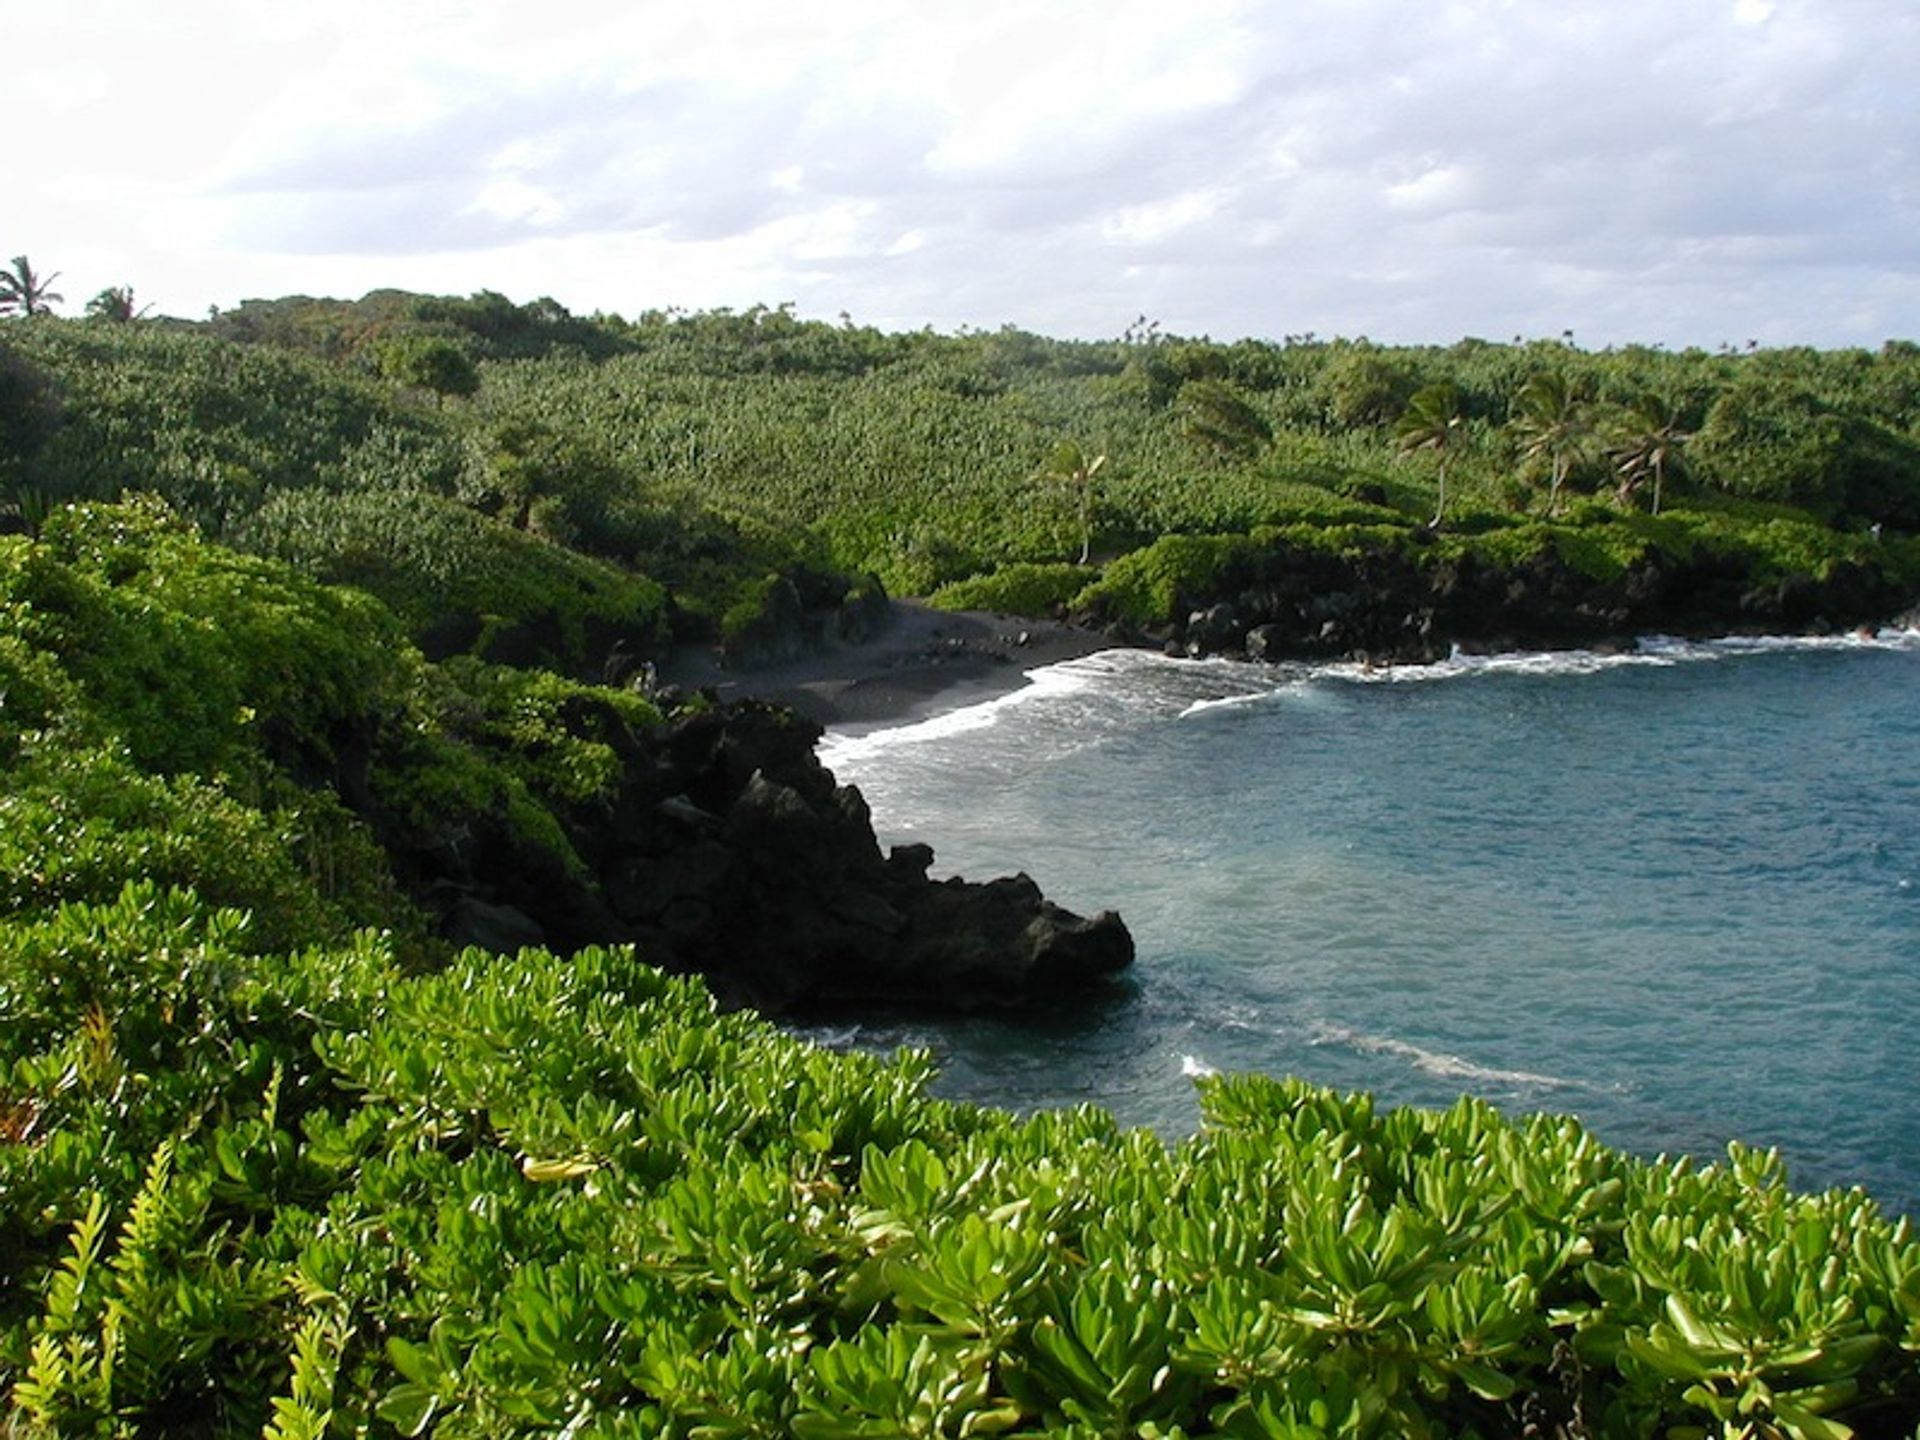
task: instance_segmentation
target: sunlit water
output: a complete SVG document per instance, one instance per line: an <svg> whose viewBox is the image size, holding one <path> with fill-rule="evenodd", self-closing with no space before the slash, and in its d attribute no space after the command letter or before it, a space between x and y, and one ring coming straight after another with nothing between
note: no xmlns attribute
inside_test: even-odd
<svg viewBox="0 0 1920 1440"><path fill-rule="evenodd" d="M1920 1209L1920 639L1907 632L1876 640L1647 642L1635 656L1522 656L1373 671L1344 665L1271 669L1112 652L1044 670L1020 693L916 725L827 737L823 758L869 799L883 840L933 842L937 874L1029 873L1070 909L1120 908L1138 941L1137 975L1117 998L1041 1017L814 1025L807 1033L833 1044L930 1047L942 1065L941 1092L1023 1109L1089 1101L1174 1134L1198 1123L1191 1076L1212 1069L1287 1073L1399 1102L1438 1106L1468 1091L1510 1108L1570 1111L1628 1150L1718 1156L1730 1137L1783 1150L1797 1185L1863 1184L1893 1210Z"/></svg>

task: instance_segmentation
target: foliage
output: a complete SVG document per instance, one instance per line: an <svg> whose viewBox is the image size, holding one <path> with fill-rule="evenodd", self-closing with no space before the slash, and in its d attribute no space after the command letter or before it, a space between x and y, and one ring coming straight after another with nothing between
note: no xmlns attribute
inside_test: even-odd
<svg viewBox="0 0 1920 1440"><path fill-rule="evenodd" d="M60 422L60 408L53 375L4 342L0 342L0 486L12 491L27 480L40 449L52 435Z"/></svg>
<svg viewBox="0 0 1920 1440"><path fill-rule="evenodd" d="M1559 514L1562 490L1569 476L1588 459L1592 428L1590 409L1576 387L1561 372L1549 370L1533 375L1516 397L1514 427L1523 458L1546 469L1549 487L1548 514L1552 516Z"/></svg>
<svg viewBox="0 0 1920 1440"><path fill-rule="evenodd" d="M1204 536L1170 535L1107 566L1099 580L1088 587L1074 602L1075 609L1092 609L1137 622L1156 622L1173 616L1183 597L1204 595L1215 588L1219 575L1231 564L1254 552L1257 546L1253 537L1226 535Z"/></svg>
<svg viewBox="0 0 1920 1440"><path fill-rule="evenodd" d="M1920 526L1920 446L1910 437L1875 421L1847 413L1793 377L1761 371L1743 377L1718 395L1688 450L1701 479L1731 494L1804 506L1825 518L1846 514L1910 529Z"/></svg>
<svg viewBox="0 0 1920 1440"><path fill-rule="evenodd" d="M384 341L377 347L377 362L381 375L399 384L425 390L441 396L470 396L480 387L479 371L464 349L450 340L415 333L399 335Z"/></svg>
<svg viewBox="0 0 1920 1440"><path fill-rule="evenodd" d="M934 592L929 598L931 604L949 610L982 610L1036 617L1054 614L1066 607L1092 582L1095 572L1087 566L1066 563L1044 564L1016 563L987 574L951 583Z"/></svg>
<svg viewBox="0 0 1920 1440"><path fill-rule="evenodd" d="M1773 1157L1733 1147L1724 1165L1634 1161L1606 1150L1570 1119L1508 1120L1476 1100L1440 1112L1379 1111L1369 1098L1246 1076L1202 1081L1204 1131L1173 1149L1090 1108L1019 1119L930 1099L925 1057L836 1055L797 1042L618 951L459 957L440 974L406 977L377 937L295 955L250 955L232 943L244 922L185 893L129 892L106 908L73 908L22 932L21 962L0 979L6 1066L12 1139L0 1146L9 1272L0 1339L15 1424L131 1436L194 1421L207 1434L373 1427L402 1433L698 1436L1518 1434L1531 1427L1626 1435L1689 1425L1807 1437L1896 1432L1920 1417L1920 1246L1859 1193L1791 1194Z"/></svg>
<svg viewBox="0 0 1920 1440"><path fill-rule="evenodd" d="M23 255L12 258L11 268L0 272L0 315L17 313L28 318L50 314L50 305L62 302L63 297L48 288L59 275L44 276L34 273L27 257Z"/></svg>
<svg viewBox="0 0 1920 1440"><path fill-rule="evenodd" d="M642 698L536 670L510 670L467 658L432 667L407 646L395 618L365 593L319 585L283 565L210 545L164 507L153 503L68 509L51 517L42 538L0 537L0 746L9 782L0 797L0 916L43 914L64 903L105 903L132 881L189 888L211 903L250 910L258 944L283 947L377 922L410 934L417 924L381 847L434 846L463 827L497 825L562 868L573 856L561 818L606 804L632 748L631 733L659 719Z"/></svg>
<svg viewBox="0 0 1920 1440"><path fill-rule="evenodd" d="M35 501L155 489L213 533L377 587L433 648L597 663L570 646L598 636L621 584L594 567L489 589L469 560L484 554L518 572L567 570L574 551L669 592L660 609L681 637L717 639L752 587L778 573L812 606L820 575L873 573L895 594L920 594L1013 565L1053 563L1078 549L1124 555L1168 536L1242 533L1320 515L1348 524L1354 499L1459 525L1529 506L1528 471L1544 477L1556 519L1565 487L1600 478L1599 443L1620 509L1662 500L1684 444L1689 505L1712 507L1728 497L1776 498L1828 523L1920 528L1920 355L1895 345L1878 352L1669 353L1640 346L1589 354L1560 339L1415 348L1299 337L1221 344L1139 332L1136 343L1053 341L1012 329L943 337L799 320L789 307L581 319L547 300L520 306L488 292L461 300L382 291L358 301L251 301L201 327L38 324L12 330L13 357L34 399L18 440L0 435L0 481ZM1444 465L1396 465L1415 394L1453 395ZM422 372L401 389L375 383L434 357L470 365L480 386L459 406L426 403L437 381ZM1095 484L1036 487L1063 435L1103 463ZM442 500L459 501L499 530L545 541L546 558L445 513ZM1662 395L1660 424L1647 428L1644 397Z"/></svg>
<svg viewBox="0 0 1920 1440"><path fill-rule="evenodd" d="M1032 478L1063 501L1068 509L1080 548L1077 564L1087 565L1091 553L1097 497L1096 480L1109 459L1105 454L1087 455L1077 443L1064 439L1054 447L1043 466Z"/></svg>
<svg viewBox="0 0 1920 1440"><path fill-rule="evenodd" d="M151 307L137 304L133 286L109 286L96 294L86 305L85 314L90 319L119 324L126 324L142 318Z"/></svg>
<svg viewBox="0 0 1920 1440"><path fill-rule="evenodd" d="M1272 439L1272 428L1257 408L1231 382L1220 378L1197 378L1183 384L1175 401L1181 413L1182 434L1216 455L1230 459L1247 459L1258 455Z"/></svg>
<svg viewBox="0 0 1920 1440"><path fill-rule="evenodd" d="M1431 1114L1253 1076L1204 1082L1204 1131L1174 1148L1090 1108L1018 1118L931 1099L926 1057L835 1056L803 1045L620 950L438 957L411 931L386 852L491 825L556 874L571 860L567 826L603 814L647 705L632 695L475 657L548 658L588 671L609 636L661 637L671 598L719 633L753 626L773 598L834 604L853 566L950 601L1073 605L1152 624L1277 554L1519 563L1547 549L1588 574L1613 577L1651 554L1731 556L1755 576L1820 575L1849 564L1920 580L1920 540L1831 527L1797 503L1901 528L1920 361L1914 354L1586 355L1556 341L1404 351L1347 342L1071 344L1020 333L894 336L767 311L580 321L555 304L385 296L250 303L203 331L42 321L10 327L0 363L5 479L59 500L155 490L169 501L43 510L39 537L0 536L0 1423L13 1433L787 1436L1873 1435L1920 1426L1920 1245L1857 1192L1794 1195L1772 1159L1734 1147L1721 1165L1627 1159L1558 1117L1512 1121L1473 1101ZM1703 447L1686 505L1652 517L1593 501L1541 520L1504 514L1502 490L1534 433L1506 407L1543 373L1606 412L1656 390ZM1060 519L1029 483L1063 433L1101 455L1100 537L1127 550L1099 573L1060 564ZM1423 535L1435 499L1385 430L1423 387L1445 383L1467 440L1448 472L1450 529ZM417 404L366 372L409 334L462 347L483 382L464 405ZM1195 454L1189 423L1216 386L1268 428L1263 445Z"/></svg>
<svg viewBox="0 0 1920 1440"><path fill-rule="evenodd" d="M1455 453L1461 446L1465 432L1457 387L1448 382L1437 382L1418 391L1409 398L1406 409L1394 426L1394 434L1403 453L1428 452L1436 457L1437 485L1434 523L1437 527L1444 520L1446 504L1446 473Z"/></svg>
<svg viewBox="0 0 1920 1440"><path fill-rule="evenodd" d="M1392 355L1364 343L1342 346L1320 367L1309 387L1324 423L1336 430L1393 423L1409 398L1420 386L1405 357Z"/></svg>
<svg viewBox="0 0 1920 1440"><path fill-rule="evenodd" d="M1651 513L1660 514L1666 475L1684 464L1685 448L1693 436L1682 427L1679 410L1672 401L1650 392L1635 398L1619 411L1609 452L1618 476L1617 498L1623 507L1632 505L1642 485L1652 482Z"/></svg>
<svg viewBox="0 0 1920 1440"><path fill-rule="evenodd" d="M609 564L498 525L451 501L429 493L365 491L332 497L315 491L288 491L271 498L234 536L239 543L290 563L331 583L359 587L380 598L404 621L414 638L436 656L463 651L541 660L567 670L579 670L593 662L617 635L650 644L662 633L664 598L659 585Z"/></svg>
<svg viewBox="0 0 1920 1440"><path fill-rule="evenodd" d="M276 493L291 490L333 491L363 487L450 489L461 451L430 419L398 409L384 387L305 357L221 343L167 324L101 325L62 322L8 330L19 354L55 380L61 423L38 449L23 475L58 499L115 499L128 492L158 492L211 533L223 533Z"/></svg>
<svg viewBox="0 0 1920 1440"><path fill-rule="evenodd" d="M249 733L263 713L273 716L271 743L289 753L327 750L330 733L363 706L378 705L395 683L397 632L388 616L364 596L326 588L276 565L203 545L193 531L162 505L150 503L116 507L74 506L48 519L41 542L0 541L0 601L12 632L59 659L97 714L128 743L134 760L153 771L210 771L232 763L239 750L257 743Z"/></svg>

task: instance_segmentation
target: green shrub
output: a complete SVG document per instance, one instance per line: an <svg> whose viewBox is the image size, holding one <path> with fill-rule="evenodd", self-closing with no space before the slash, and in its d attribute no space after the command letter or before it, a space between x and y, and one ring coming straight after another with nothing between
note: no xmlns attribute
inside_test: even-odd
<svg viewBox="0 0 1920 1440"><path fill-rule="evenodd" d="M236 532L236 542L297 566L331 583L356 586L376 596L402 618L413 636L437 651L479 649L506 629L528 636L530 650L569 670L599 664L589 642L596 632L629 637L642 646L664 637L664 594L657 583L494 522L442 497L416 492L327 495L313 490L278 494Z"/></svg>
<svg viewBox="0 0 1920 1440"><path fill-rule="evenodd" d="M9 1124L31 1128L34 1143L0 1145L3 1253L20 1282L0 1295L0 1354L14 1423L132 1435L177 1423L187 1403L209 1433L257 1434L268 1419L418 1433L831 1436L994 1433L1030 1435L1520 1434L1530 1425L1637 1435L1748 1424L1793 1437L1905 1432L1920 1416L1920 1245L1857 1192L1793 1195L1773 1158L1732 1147L1724 1165L1633 1161L1560 1116L1511 1121L1476 1100L1435 1112L1387 1109L1298 1082L1227 1076L1202 1082L1203 1132L1174 1148L1087 1108L1019 1119L928 1098L925 1057L834 1055L809 1047L618 951L459 957L441 973L404 978L377 938L293 958L247 957L230 940L240 923L187 895L131 891L110 907L68 910L20 936L27 965L0 978ZM145 1086L124 1083L145 1054L165 1060Z"/></svg>
<svg viewBox="0 0 1920 1440"><path fill-rule="evenodd" d="M1069 563L1040 564L1015 563L986 574L944 585L929 597L930 604L947 610L983 610L1034 617L1056 614L1085 589L1097 574L1093 568Z"/></svg>
<svg viewBox="0 0 1920 1440"><path fill-rule="evenodd" d="M223 342L173 326L59 324L16 328L23 357L53 379L60 397L60 422L39 445L24 474L57 498L115 499L125 492L156 491L211 532L242 520L277 489L311 487L359 467L361 447L374 445L384 456L380 469L422 477L444 473L449 445L430 420L411 415L376 383L307 357Z"/></svg>
<svg viewBox="0 0 1920 1440"><path fill-rule="evenodd" d="M416 333L398 335L383 341L375 348L379 373L394 382L444 396L470 396L478 390L480 382L479 372L472 359L460 345L443 338Z"/></svg>
<svg viewBox="0 0 1920 1440"><path fill-rule="evenodd" d="M1089 610L1143 623L1159 623L1173 618L1181 598L1209 595L1226 569L1258 552L1258 543L1248 535L1170 535L1107 564L1101 578L1085 588L1073 601L1074 610Z"/></svg>
<svg viewBox="0 0 1920 1440"><path fill-rule="evenodd" d="M582 684L549 672L496 666L468 657L455 657L427 675L427 706L447 735L497 754L530 789L551 804L580 804L609 797L623 770L620 731L641 729L659 723L659 710L634 692Z"/></svg>

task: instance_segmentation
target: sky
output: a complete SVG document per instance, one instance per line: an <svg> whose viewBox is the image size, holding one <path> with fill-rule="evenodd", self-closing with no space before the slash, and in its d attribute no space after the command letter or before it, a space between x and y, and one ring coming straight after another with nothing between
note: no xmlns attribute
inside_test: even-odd
<svg viewBox="0 0 1920 1440"><path fill-rule="evenodd" d="M1920 335L1920 10L1911 0L908 0L64 0L34 11L0 89L0 128L24 147L0 191L0 257L25 253L76 315L99 289L126 284L158 313L193 316L252 297L495 290L522 302L549 295L579 314L791 304L801 316L905 329L1020 328L1063 338L1116 338L1141 316L1188 337L1362 336L1393 343L1573 336L1576 345L1868 345Z"/></svg>

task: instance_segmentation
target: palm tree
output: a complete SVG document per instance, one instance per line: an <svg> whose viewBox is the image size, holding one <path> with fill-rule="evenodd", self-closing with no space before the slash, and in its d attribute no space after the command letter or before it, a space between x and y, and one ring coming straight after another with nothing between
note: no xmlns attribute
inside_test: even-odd
<svg viewBox="0 0 1920 1440"><path fill-rule="evenodd" d="M84 311L88 317L116 323L130 323L143 317L150 306L136 307L133 286L113 286L103 290L87 303Z"/></svg>
<svg viewBox="0 0 1920 1440"><path fill-rule="evenodd" d="M62 296L52 292L47 288L58 275L43 277L35 275L26 256L13 257L11 270L0 271L0 315L17 311L28 317L50 313L50 304L64 301Z"/></svg>
<svg viewBox="0 0 1920 1440"><path fill-rule="evenodd" d="M1637 396L1624 410L1624 427L1610 454L1620 479L1617 496L1622 506L1629 504L1640 486L1650 477L1653 485L1652 514L1660 514L1664 477L1669 467L1682 461L1682 451L1691 434L1680 428L1678 405L1650 391Z"/></svg>
<svg viewBox="0 0 1920 1440"><path fill-rule="evenodd" d="M1553 371L1535 374L1518 393L1513 424L1522 441L1523 453L1529 460L1545 462L1550 474L1549 516L1558 513L1561 490L1571 469L1585 457L1591 428L1587 407L1568 385L1564 377Z"/></svg>
<svg viewBox="0 0 1920 1440"><path fill-rule="evenodd" d="M1395 432L1401 452L1432 451L1438 459L1438 496L1433 524L1436 528L1443 522L1446 499L1446 477L1449 464L1465 436L1464 419L1461 414L1459 390L1452 383L1443 381L1431 384L1415 392L1409 399L1407 407L1395 425Z"/></svg>
<svg viewBox="0 0 1920 1440"><path fill-rule="evenodd" d="M1176 399L1182 413L1182 434L1229 460L1253 458L1272 441L1271 426L1261 414L1228 380L1212 377L1189 380L1181 386Z"/></svg>
<svg viewBox="0 0 1920 1440"><path fill-rule="evenodd" d="M1078 564L1087 564L1090 558L1093 512L1095 495L1094 480L1107 461L1105 453L1088 458L1077 443L1067 440L1057 444L1046 462L1031 478L1063 493L1073 507L1082 542Z"/></svg>

